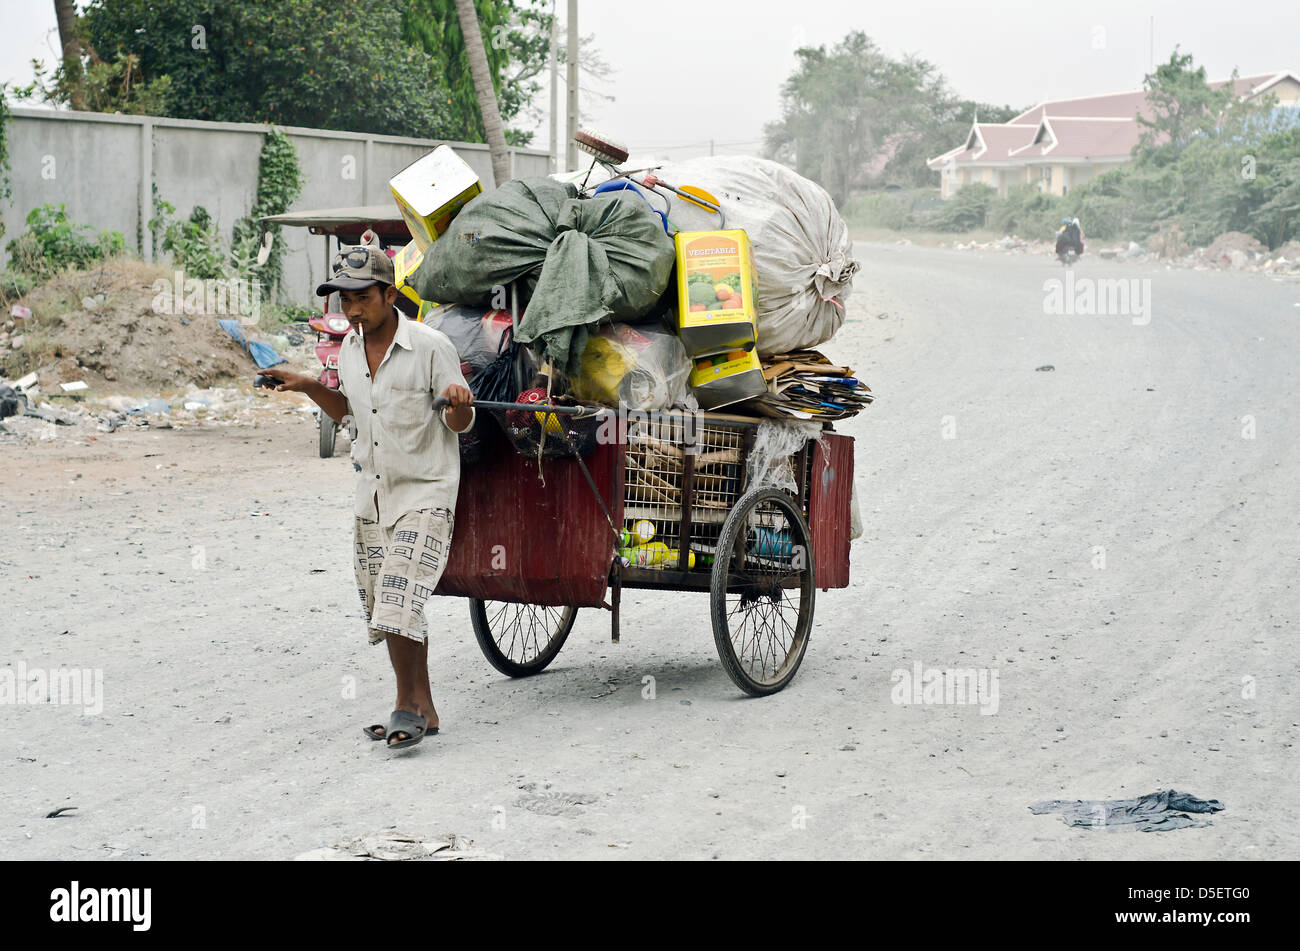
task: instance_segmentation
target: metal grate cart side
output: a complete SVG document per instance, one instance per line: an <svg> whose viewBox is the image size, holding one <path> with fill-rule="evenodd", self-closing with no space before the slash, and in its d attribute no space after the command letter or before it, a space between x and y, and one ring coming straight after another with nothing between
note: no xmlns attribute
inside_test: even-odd
<svg viewBox="0 0 1300 951"><path fill-rule="evenodd" d="M755 483L750 463L760 420L725 414L635 414L613 418L587 459L529 459L504 443L462 474L451 557L436 593L471 598L471 618L478 642L492 665L509 676L526 676L544 670L563 646L579 608L598 607L612 611L612 640L619 641L621 590L627 588L709 592L714 640L725 671L742 690L755 696L778 692L792 680L804 656L812 625L816 589L846 588L849 578L850 494L853 481L853 439L828 430L782 461L784 487ZM654 537L656 564L631 564L619 556L618 533L625 529Z"/></svg>

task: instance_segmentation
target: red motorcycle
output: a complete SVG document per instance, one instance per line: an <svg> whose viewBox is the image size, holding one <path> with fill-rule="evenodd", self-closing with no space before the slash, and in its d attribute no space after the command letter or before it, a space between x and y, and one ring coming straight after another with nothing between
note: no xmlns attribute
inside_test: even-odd
<svg viewBox="0 0 1300 951"><path fill-rule="evenodd" d="M308 325L317 334L317 342L313 350L323 366L318 381L325 387L335 390L339 389L338 359L343 340L353 330L347 317L340 313L330 313L326 311L310 319ZM338 423L326 413L318 411L319 439L319 454L321 458L331 458L334 454ZM335 298L332 294L329 301Z"/></svg>

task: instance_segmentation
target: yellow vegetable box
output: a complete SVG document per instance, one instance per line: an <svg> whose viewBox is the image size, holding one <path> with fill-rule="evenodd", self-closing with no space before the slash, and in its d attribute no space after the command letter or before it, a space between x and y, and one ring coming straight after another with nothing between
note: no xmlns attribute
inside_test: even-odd
<svg viewBox="0 0 1300 951"><path fill-rule="evenodd" d="M402 170L389 181L390 189L419 250L424 253L445 230L461 207L482 192L481 182L472 168L447 145L441 145Z"/></svg>
<svg viewBox="0 0 1300 951"><path fill-rule="evenodd" d="M678 333L689 354L696 355L752 347L756 341L756 292L752 248L745 230L680 232L675 236L679 304Z"/></svg>

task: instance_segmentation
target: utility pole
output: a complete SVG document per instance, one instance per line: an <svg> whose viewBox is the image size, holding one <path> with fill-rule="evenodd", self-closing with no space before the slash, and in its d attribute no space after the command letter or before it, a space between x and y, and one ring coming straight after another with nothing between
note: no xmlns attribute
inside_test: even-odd
<svg viewBox="0 0 1300 951"><path fill-rule="evenodd" d="M561 154L558 141L558 39L557 0L552 0L549 62L550 70L550 116L549 143L551 155L551 172L558 171Z"/></svg>
<svg viewBox="0 0 1300 951"><path fill-rule="evenodd" d="M566 170L575 170L578 165L577 147L574 141L574 136L578 128L579 116L579 55L578 0L568 0L567 5L567 111Z"/></svg>

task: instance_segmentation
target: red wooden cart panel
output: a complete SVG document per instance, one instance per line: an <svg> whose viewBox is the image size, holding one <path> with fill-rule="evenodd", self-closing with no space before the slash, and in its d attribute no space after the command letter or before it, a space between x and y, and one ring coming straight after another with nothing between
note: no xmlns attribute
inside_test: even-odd
<svg viewBox="0 0 1300 951"><path fill-rule="evenodd" d="M847 587L849 582L850 509L853 480L853 438L842 434L825 433L815 448L810 476L809 497L809 521L817 586L822 589Z"/></svg>
<svg viewBox="0 0 1300 951"><path fill-rule="evenodd" d="M490 461L462 466L450 560L437 588L437 594L558 606L594 607L604 603L614 552L613 536L598 503L577 463L569 459L542 461L545 485L539 479L536 459L526 459L504 443L496 448ZM623 445L602 443L585 461L617 525L622 522Z"/></svg>

